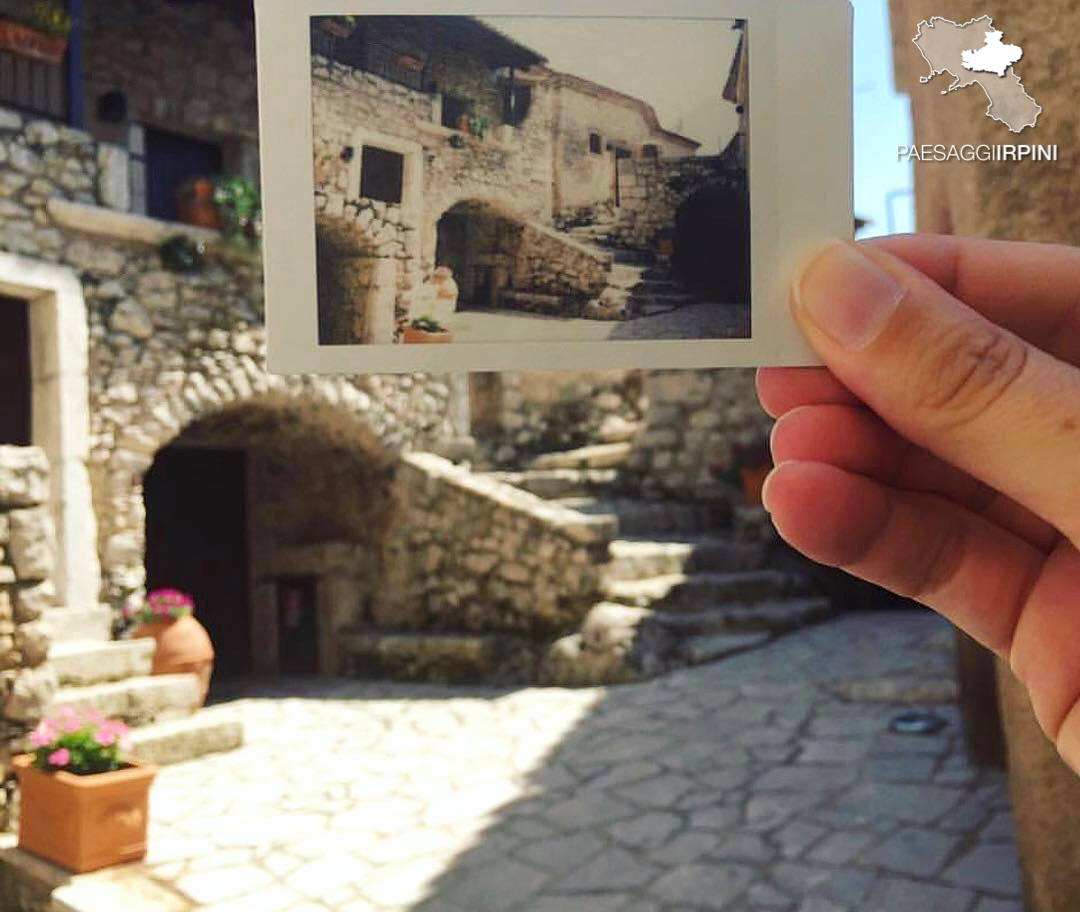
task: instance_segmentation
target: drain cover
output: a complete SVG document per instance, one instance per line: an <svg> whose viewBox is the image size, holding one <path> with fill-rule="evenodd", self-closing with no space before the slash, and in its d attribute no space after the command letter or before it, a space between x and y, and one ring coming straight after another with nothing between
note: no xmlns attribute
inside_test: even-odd
<svg viewBox="0 0 1080 912"><path fill-rule="evenodd" d="M900 714L892 718L887 729L893 733L909 735L919 735L926 736L936 734L946 726L946 720L931 711L908 711Z"/></svg>

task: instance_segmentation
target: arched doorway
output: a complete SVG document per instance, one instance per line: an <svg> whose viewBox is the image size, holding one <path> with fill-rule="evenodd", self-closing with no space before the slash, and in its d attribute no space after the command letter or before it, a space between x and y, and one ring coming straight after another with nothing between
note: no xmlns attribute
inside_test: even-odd
<svg viewBox="0 0 1080 912"><path fill-rule="evenodd" d="M338 673L336 641L341 631L362 622L377 584L378 554L390 511L390 463L370 431L353 416L335 407L281 396L239 404L195 421L157 454L144 479L146 587L174 587L190 592L217 651L216 679L255 674Z"/></svg>
<svg viewBox="0 0 1080 912"><path fill-rule="evenodd" d="M450 207L438 221L435 258L436 265L451 268L459 288L458 309L489 309L497 306L499 293L507 285L521 240L522 224L500 213L490 204L475 200L467 200Z"/></svg>
<svg viewBox="0 0 1080 912"><path fill-rule="evenodd" d="M745 190L722 185L710 185L691 195L676 211L673 269L678 279L696 293L708 299L724 303L745 304L750 303L751 265L751 232L749 194Z"/></svg>

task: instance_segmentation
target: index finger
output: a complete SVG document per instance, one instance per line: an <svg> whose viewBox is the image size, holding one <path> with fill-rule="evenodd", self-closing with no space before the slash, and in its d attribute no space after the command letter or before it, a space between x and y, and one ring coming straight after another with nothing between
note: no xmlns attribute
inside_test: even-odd
<svg viewBox="0 0 1080 912"><path fill-rule="evenodd" d="M991 240L938 235L918 234L877 238L865 242L906 262L994 323L1005 328L1062 361L1080 366L1080 249L1063 245Z"/></svg>

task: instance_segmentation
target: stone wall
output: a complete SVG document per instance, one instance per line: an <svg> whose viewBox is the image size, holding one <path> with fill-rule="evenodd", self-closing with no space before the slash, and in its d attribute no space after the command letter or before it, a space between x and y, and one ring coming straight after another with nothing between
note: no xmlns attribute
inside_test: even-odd
<svg viewBox="0 0 1080 912"><path fill-rule="evenodd" d="M100 95L119 89L127 96L130 121L225 143L227 170L247 173L257 162L257 114L253 24L249 16L224 14L222 5L208 2L168 3L163 0L83 0L82 9L85 80L85 107L90 131L99 138L127 144L128 137L117 132L120 126L100 122L97 116Z"/></svg>
<svg viewBox="0 0 1080 912"><path fill-rule="evenodd" d="M731 167L721 156L670 159L624 159L619 164L621 195L621 205L617 212L617 221L610 233L613 243L635 249L654 248L658 232L674 228L679 207L697 192L707 187L746 188L746 172Z"/></svg>
<svg viewBox="0 0 1080 912"><path fill-rule="evenodd" d="M330 406L371 431L388 452L431 445L450 436L446 385L420 376L340 378L276 377L265 373L261 261L256 254L212 239L203 271L184 275L165 270L155 245L162 232L160 224L113 213L102 223L102 211L87 207L73 211L57 203L97 200L94 176L98 149L88 134L39 122L26 123L14 112L0 110L0 206L6 214L0 222L0 247L70 268L82 282L89 336L90 473L96 512L106 600L118 604L143 585L143 510L141 480L156 451L197 419L235 405L278 395ZM118 230L116 220L129 219Z"/></svg>
<svg viewBox="0 0 1080 912"><path fill-rule="evenodd" d="M570 302L581 301L597 295L605 288L612 261L611 255L573 241L542 225L530 222L524 228L514 267L512 282L514 288L567 298Z"/></svg>
<svg viewBox="0 0 1080 912"><path fill-rule="evenodd" d="M523 633L541 640L574 628L598 599L600 587L599 566L617 529L610 517L589 517L544 501L517 488L474 474L430 453L404 456L395 481L396 504L393 522L385 540L382 585L375 604L374 625L388 629L458 630Z"/></svg>
<svg viewBox="0 0 1080 912"><path fill-rule="evenodd" d="M42 614L53 602L54 592L51 581L55 556L54 530L47 504L49 467L43 451L36 447L0 447L0 702L0 747L0 831L8 826L14 783L10 752L40 720L57 686L55 674L45 666L49 647L49 632Z"/></svg>
<svg viewBox="0 0 1080 912"><path fill-rule="evenodd" d="M759 444L768 440L771 421L757 403L753 370L743 369L681 371L650 371L645 374L644 393L649 403L642 432L636 437L627 475L645 495L657 497L667 496L680 499L723 500L730 496L736 470L735 447Z"/></svg>
<svg viewBox="0 0 1080 912"><path fill-rule="evenodd" d="M631 370L582 372L511 372L476 374L469 376L473 432L481 448L480 461L502 468L520 468L525 460L541 452L570 449L598 442L614 442L631 438L647 407L643 392L643 372Z"/></svg>

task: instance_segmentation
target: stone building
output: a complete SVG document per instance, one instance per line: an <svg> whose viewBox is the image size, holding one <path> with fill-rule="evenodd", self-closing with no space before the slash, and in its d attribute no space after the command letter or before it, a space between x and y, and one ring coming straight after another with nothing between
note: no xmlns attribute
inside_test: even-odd
<svg viewBox="0 0 1080 912"><path fill-rule="evenodd" d="M632 290L643 276L620 269L619 249L637 254L630 262L652 262L662 235L677 231L677 210L699 191L736 190L738 199L716 200L749 241L744 162L714 156L694 158L700 143L663 128L647 103L582 78L548 69L542 56L472 17L363 16L346 25L339 16L313 19L313 112L321 343L398 342L409 319L431 314L435 267L446 267L456 280L461 308L539 311L558 315L621 319L635 313ZM687 236L709 228L695 223Z"/></svg>
<svg viewBox="0 0 1080 912"><path fill-rule="evenodd" d="M134 723L141 755L164 762L237 743L237 729L192 715L198 694L190 676L152 677L146 646L123 638L120 608L152 587L173 586L192 592L218 651L218 676L289 673L381 675L428 680L617 681L744 649L827 610L798 573L770 568L757 513L739 506L732 446L764 439L768 421L753 405L748 372L426 375L323 378L266 374L261 265L257 249L213 229L177 222L178 191L191 179L216 174L258 176L252 12L240 1L82 0L64 63L27 62L0 49L0 101L0 737L13 746L39 716L62 706L93 706ZM376 83L400 130L328 133L315 170L321 177L320 222L381 219L376 241L434 262L440 243L452 245L445 216L500 218L511 194L483 157L519 161L515 179L537 189L519 227L522 244L567 246L591 263L597 252L556 233L552 169L554 93L513 77L518 124L502 124L466 155L445 141L463 131L440 124L453 102L318 57L316 115L339 104L371 104L365 93L338 89ZM362 176L367 148L402 155L401 175L444 188L429 206L402 200L358 209L345 191ZM458 25L451 36L493 54L482 67L536 67L536 55L476 25ZM493 118L507 97L497 82L462 77L455 90ZM180 242L194 257L186 264L162 254ZM424 150L432 135L448 149L431 161ZM642 155L634 163L701 162ZM456 184L435 181L443 169L457 169Z"/></svg>

